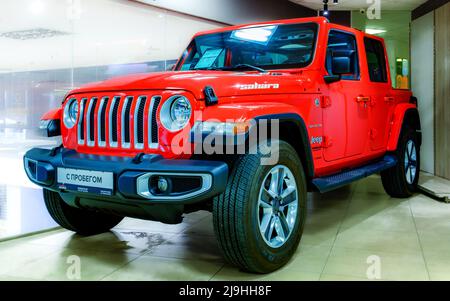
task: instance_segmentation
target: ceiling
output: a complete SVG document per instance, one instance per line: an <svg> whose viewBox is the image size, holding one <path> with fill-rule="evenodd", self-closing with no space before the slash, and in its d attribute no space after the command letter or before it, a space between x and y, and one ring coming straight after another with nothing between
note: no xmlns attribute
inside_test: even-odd
<svg viewBox="0 0 450 301"><path fill-rule="evenodd" d="M412 10L416 8L428 0L381 0L381 6L382 10ZM329 0L329 10L358 10L362 8L367 9L372 4L368 4L366 0L340 0L338 5L333 5L333 0ZM289 0L291 1L313 9L319 10L323 8L323 0Z"/></svg>

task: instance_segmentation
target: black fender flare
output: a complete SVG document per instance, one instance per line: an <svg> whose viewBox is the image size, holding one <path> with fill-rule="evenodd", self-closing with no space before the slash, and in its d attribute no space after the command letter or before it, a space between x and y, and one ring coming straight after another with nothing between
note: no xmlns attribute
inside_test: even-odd
<svg viewBox="0 0 450 301"><path fill-rule="evenodd" d="M419 146L423 145L422 144L422 140L421 125L420 116L417 108L413 109L410 109L406 110L403 120L402 129L402 131L405 127L409 127L415 130L417 134Z"/></svg>
<svg viewBox="0 0 450 301"><path fill-rule="evenodd" d="M314 177L314 164L310 142L309 136L306 125L303 118L299 115L295 113L284 113L280 114L276 114L262 115L254 118L258 125L259 120L279 120L280 128L282 127L282 124L290 124L294 125L296 130L294 133L298 133L300 137L295 141L298 141L298 145L294 146L303 164L305 169L305 173L306 177L310 180ZM282 133L280 133L280 137L283 137Z"/></svg>

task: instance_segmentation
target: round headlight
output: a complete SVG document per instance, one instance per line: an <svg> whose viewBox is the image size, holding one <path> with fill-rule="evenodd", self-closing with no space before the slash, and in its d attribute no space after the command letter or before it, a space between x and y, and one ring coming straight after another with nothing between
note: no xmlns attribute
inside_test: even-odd
<svg viewBox="0 0 450 301"><path fill-rule="evenodd" d="M180 97L173 101L173 102L171 106L170 115L171 113L171 119L175 122L177 126L181 128L185 126L189 120L191 115L191 106L188 100L184 97Z"/></svg>
<svg viewBox="0 0 450 301"><path fill-rule="evenodd" d="M68 128L72 128L76 123L78 116L79 109L77 100L75 99L71 99L66 105L64 110L64 114L63 118L65 126Z"/></svg>
<svg viewBox="0 0 450 301"><path fill-rule="evenodd" d="M186 97L178 95L170 98L165 102L161 110L161 122L165 128L171 131L175 131L183 129L189 122L192 113L192 109L191 105L189 101Z"/></svg>

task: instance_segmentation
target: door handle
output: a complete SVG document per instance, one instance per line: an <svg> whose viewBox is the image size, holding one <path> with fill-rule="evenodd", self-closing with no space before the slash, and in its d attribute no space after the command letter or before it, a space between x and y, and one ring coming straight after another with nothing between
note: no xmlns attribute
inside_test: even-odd
<svg viewBox="0 0 450 301"><path fill-rule="evenodd" d="M368 97L361 96L357 97L356 101L359 103L365 103L370 102L371 98L369 97Z"/></svg>
<svg viewBox="0 0 450 301"><path fill-rule="evenodd" d="M385 102L392 103L390 102L394 102L395 98L393 97L388 96L384 98Z"/></svg>

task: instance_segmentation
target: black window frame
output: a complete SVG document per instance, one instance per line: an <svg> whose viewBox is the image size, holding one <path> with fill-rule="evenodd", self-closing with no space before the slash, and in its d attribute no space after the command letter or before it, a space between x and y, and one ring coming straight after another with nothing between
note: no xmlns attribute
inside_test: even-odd
<svg viewBox="0 0 450 301"><path fill-rule="evenodd" d="M366 54L366 60L369 78L370 81L374 83L379 83L386 84L389 82L389 78L388 74L389 70L387 65L386 54L386 50L383 43L380 40L365 36L364 39L364 46ZM382 73L382 79L380 80L374 79L374 77L369 64L368 51L368 42L372 43L371 44L371 48L373 49L373 53L377 56L378 62L379 67L381 67ZM376 53L377 50L381 50L383 53ZM379 49L375 49L375 44L378 45Z"/></svg>
<svg viewBox="0 0 450 301"><path fill-rule="evenodd" d="M343 75L340 80L356 81L360 81L361 79L361 69L359 53L359 49L358 42L357 38L355 34L347 31L336 29L330 29L328 33L325 58L325 68L328 74L328 75L332 75L328 69L327 63L328 53L328 47L330 40L330 35L333 31L334 32L350 36L354 39L355 45L356 56L355 73L352 75Z"/></svg>

